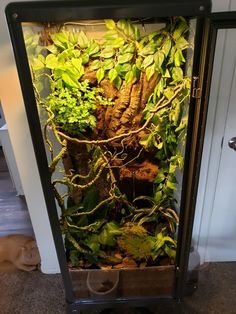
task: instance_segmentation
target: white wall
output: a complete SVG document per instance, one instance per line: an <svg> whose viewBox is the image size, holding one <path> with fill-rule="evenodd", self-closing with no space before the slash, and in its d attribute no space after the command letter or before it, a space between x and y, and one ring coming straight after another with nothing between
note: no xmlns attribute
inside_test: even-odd
<svg viewBox="0 0 236 314"><path fill-rule="evenodd" d="M44 198L37 168L36 161L30 136L29 129L18 79L12 50L9 37L4 12L5 6L11 1L1 0L0 5L0 70L0 96L6 121L8 126L9 134L22 183L31 219L39 249L42 261L41 269L45 273L55 273L60 271L57 258L48 217Z"/></svg>

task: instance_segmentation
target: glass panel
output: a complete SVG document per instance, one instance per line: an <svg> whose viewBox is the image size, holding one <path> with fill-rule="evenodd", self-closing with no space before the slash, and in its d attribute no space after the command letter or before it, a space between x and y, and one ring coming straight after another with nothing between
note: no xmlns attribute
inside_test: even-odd
<svg viewBox="0 0 236 314"><path fill-rule="evenodd" d="M69 22L59 25L28 23L22 25L43 136L48 157L49 170L52 174L52 184L64 237L66 254L76 296L83 299L167 295L171 295L173 287L177 232L184 159L185 143L191 80L195 20L186 20L180 17L166 19L96 20Z"/></svg>

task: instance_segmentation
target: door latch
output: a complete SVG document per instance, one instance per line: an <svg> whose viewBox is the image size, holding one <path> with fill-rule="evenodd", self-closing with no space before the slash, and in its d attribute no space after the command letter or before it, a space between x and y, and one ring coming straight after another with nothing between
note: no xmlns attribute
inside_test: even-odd
<svg viewBox="0 0 236 314"><path fill-rule="evenodd" d="M192 90L191 94L192 98L198 99L201 98L201 93L202 91L200 87L199 86L199 78L198 76L194 76L193 79L192 86Z"/></svg>

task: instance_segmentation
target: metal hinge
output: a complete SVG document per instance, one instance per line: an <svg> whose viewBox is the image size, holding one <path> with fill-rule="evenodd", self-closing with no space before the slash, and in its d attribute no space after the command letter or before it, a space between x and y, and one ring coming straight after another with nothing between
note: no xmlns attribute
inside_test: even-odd
<svg viewBox="0 0 236 314"><path fill-rule="evenodd" d="M202 91L200 87L199 86L199 77L195 76L193 78L192 88L191 97L197 99L201 98L201 93Z"/></svg>

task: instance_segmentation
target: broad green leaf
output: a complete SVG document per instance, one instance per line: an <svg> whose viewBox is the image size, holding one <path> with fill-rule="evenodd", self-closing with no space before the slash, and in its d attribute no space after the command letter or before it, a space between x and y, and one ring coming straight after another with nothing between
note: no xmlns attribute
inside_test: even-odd
<svg viewBox="0 0 236 314"><path fill-rule="evenodd" d="M38 57L39 58L33 58L33 61L32 66L34 70L40 70L44 68L45 66L44 62Z"/></svg>
<svg viewBox="0 0 236 314"><path fill-rule="evenodd" d="M132 67L133 76L135 80L138 80L140 76L140 71L136 65L134 64Z"/></svg>
<svg viewBox="0 0 236 314"><path fill-rule="evenodd" d="M110 58L114 56L115 52L116 51L112 48L108 48L110 47L103 49L101 52L100 57L105 58Z"/></svg>
<svg viewBox="0 0 236 314"><path fill-rule="evenodd" d="M86 53L83 53L81 57L82 59L82 64L87 64L89 61L89 54L85 52Z"/></svg>
<svg viewBox="0 0 236 314"><path fill-rule="evenodd" d="M136 60L135 64L138 69L140 70L142 65L143 59L140 57L139 56Z"/></svg>
<svg viewBox="0 0 236 314"><path fill-rule="evenodd" d="M171 44L171 39L169 38L167 38L164 43L162 47L162 51L166 57L167 57L170 51L172 43Z"/></svg>
<svg viewBox="0 0 236 314"><path fill-rule="evenodd" d="M162 171L159 171L156 177L154 182L157 184L159 184L164 181L166 177Z"/></svg>
<svg viewBox="0 0 236 314"><path fill-rule="evenodd" d="M125 76L125 80L127 83L131 83L133 80L134 76L132 71L128 71L130 72L127 72Z"/></svg>
<svg viewBox="0 0 236 314"><path fill-rule="evenodd" d="M167 67L163 75L164 78L170 78L171 76L169 71Z"/></svg>
<svg viewBox="0 0 236 314"><path fill-rule="evenodd" d="M64 33L56 33L54 34L50 34L50 36L54 44L59 47L63 49L66 49L68 47L67 44L68 40L68 36Z"/></svg>
<svg viewBox="0 0 236 314"><path fill-rule="evenodd" d="M78 34L75 32L70 32L69 35L69 43L70 41L73 45L74 46L78 44Z"/></svg>
<svg viewBox="0 0 236 314"><path fill-rule="evenodd" d="M135 52L135 48L134 44L130 43L131 44L127 44L122 47L119 51L120 54L133 53Z"/></svg>
<svg viewBox="0 0 236 314"><path fill-rule="evenodd" d="M49 54L48 56L47 54L46 61L46 67L50 69L55 69L58 65L58 58L53 54Z"/></svg>
<svg viewBox="0 0 236 314"><path fill-rule="evenodd" d="M183 70L179 67L174 67L172 70L172 77L174 81L178 82L183 80Z"/></svg>
<svg viewBox="0 0 236 314"><path fill-rule="evenodd" d="M62 74L62 79L66 85L69 85L67 86L78 88L79 86L78 82L75 77L72 76L65 72L63 73Z"/></svg>
<svg viewBox="0 0 236 314"><path fill-rule="evenodd" d="M79 58L81 54L79 49L74 49L72 52L73 57L78 58Z"/></svg>
<svg viewBox="0 0 236 314"><path fill-rule="evenodd" d="M172 36L175 40L179 39L182 34L186 31L188 30L188 26L186 21L183 19L181 19L181 20L178 24L172 35Z"/></svg>
<svg viewBox="0 0 236 314"><path fill-rule="evenodd" d="M124 44L125 41L124 40L122 37L119 37L117 38L111 42L111 46L114 48L121 48Z"/></svg>
<svg viewBox="0 0 236 314"><path fill-rule="evenodd" d="M117 89L119 90L121 88L122 82L122 78L121 80L120 76L117 76L115 80L113 82Z"/></svg>
<svg viewBox="0 0 236 314"><path fill-rule="evenodd" d="M92 56L100 51L100 47L99 44L94 41L92 41L92 42L89 46L87 50L89 56Z"/></svg>
<svg viewBox="0 0 236 314"><path fill-rule="evenodd" d="M174 259L176 256L176 250L171 248L166 245L164 247L165 254L166 253L169 257Z"/></svg>
<svg viewBox="0 0 236 314"><path fill-rule="evenodd" d="M108 74L109 80L112 82L115 80L118 75L117 71L115 69L111 69Z"/></svg>
<svg viewBox="0 0 236 314"><path fill-rule="evenodd" d="M113 59L114 58L109 58L111 59L105 59L103 63L103 66L104 70L109 70L113 68L114 68L115 63Z"/></svg>
<svg viewBox="0 0 236 314"><path fill-rule="evenodd" d="M54 45L48 45L50 46L45 46L47 47L45 48L53 54L57 54L59 52L58 48Z"/></svg>
<svg viewBox="0 0 236 314"><path fill-rule="evenodd" d="M138 28L139 27L134 26L134 37L136 41L140 40L140 32Z"/></svg>
<svg viewBox="0 0 236 314"><path fill-rule="evenodd" d="M132 23L130 22L132 21L129 21L127 27L127 35L133 38L135 37L135 29Z"/></svg>
<svg viewBox="0 0 236 314"><path fill-rule="evenodd" d="M183 56L182 51L178 49L175 53L174 58L174 63L176 67L182 66L181 65L184 61L185 63L185 58Z"/></svg>
<svg viewBox="0 0 236 314"><path fill-rule="evenodd" d="M98 81L99 84L104 77L105 75L105 72L103 68L102 68L98 69L98 70L96 74L96 77Z"/></svg>
<svg viewBox="0 0 236 314"><path fill-rule="evenodd" d="M164 53L160 50L158 50L155 54L154 56L155 66L158 71L161 68L165 57Z"/></svg>
<svg viewBox="0 0 236 314"><path fill-rule="evenodd" d="M157 86L156 86L154 91L158 98L159 98L162 93L163 93L164 87L164 80L165 79L161 78L158 83Z"/></svg>
<svg viewBox="0 0 236 314"><path fill-rule="evenodd" d="M174 190L176 190L177 189L176 184L169 180L167 180L166 185L169 189Z"/></svg>
<svg viewBox="0 0 236 314"><path fill-rule="evenodd" d="M117 27L124 31L127 35L128 33L128 24L127 20L123 19L119 20L117 23Z"/></svg>
<svg viewBox="0 0 236 314"><path fill-rule="evenodd" d="M112 41L118 38L119 36L118 32L115 30L110 30L106 32L104 36L104 38L108 41Z"/></svg>
<svg viewBox="0 0 236 314"><path fill-rule="evenodd" d="M110 19L105 19L105 23L106 27L110 30L112 30L116 28L116 22L115 24L114 20Z"/></svg>
<svg viewBox="0 0 236 314"><path fill-rule="evenodd" d="M176 47L181 50L183 50L189 47L189 43L188 42L185 38L181 36L176 42Z"/></svg>
<svg viewBox="0 0 236 314"><path fill-rule="evenodd" d="M72 58L71 61L72 64L76 69L77 70L80 72L82 69L83 68L82 63L82 59L81 58L75 59L77 58Z"/></svg>
<svg viewBox="0 0 236 314"><path fill-rule="evenodd" d="M150 55L145 58L144 59L142 64L142 68L145 69L152 64L153 64L154 60L154 56L152 55Z"/></svg>
<svg viewBox="0 0 236 314"><path fill-rule="evenodd" d="M90 66L92 70L96 70L100 68L101 66L101 61L99 60L94 60L91 64L91 66Z"/></svg>
<svg viewBox="0 0 236 314"><path fill-rule="evenodd" d="M119 75L124 76L127 72L131 70L131 64L129 63L126 63L122 64L118 64L116 67L116 69Z"/></svg>
<svg viewBox="0 0 236 314"><path fill-rule="evenodd" d="M156 51L156 45L154 43L150 43L148 44L142 49L141 50L139 53L140 55L145 57L145 56L154 54Z"/></svg>
<svg viewBox="0 0 236 314"><path fill-rule="evenodd" d="M84 49L88 47L89 41L89 40L86 35L83 31L80 31L79 35L78 36L78 44L80 47L80 48Z"/></svg>
<svg viewBox="0 0 236 314"><path fill-rule="evenodd" d="M131 60L132 60L133 56L133 54L131 53L127 53L123 55L119 55L118 58L118 63L121 64L128 62Z"/></svg>
<svg viewBox="0 0 236 314"><path fill-rule="evenodd" d="M148 35L149 42L150 41L152 40L155 39L155 37L159 34L161 33L159 31L155 31L151 33Z"/></svg>
<svg viewBox="0 0 236 314"><path fill-rule="evenodd" d="M152 77L155 72L155 64L152 65L148 67L147 67L145 72L147 77L148 82L149 81L151 77Z"/></svg>

